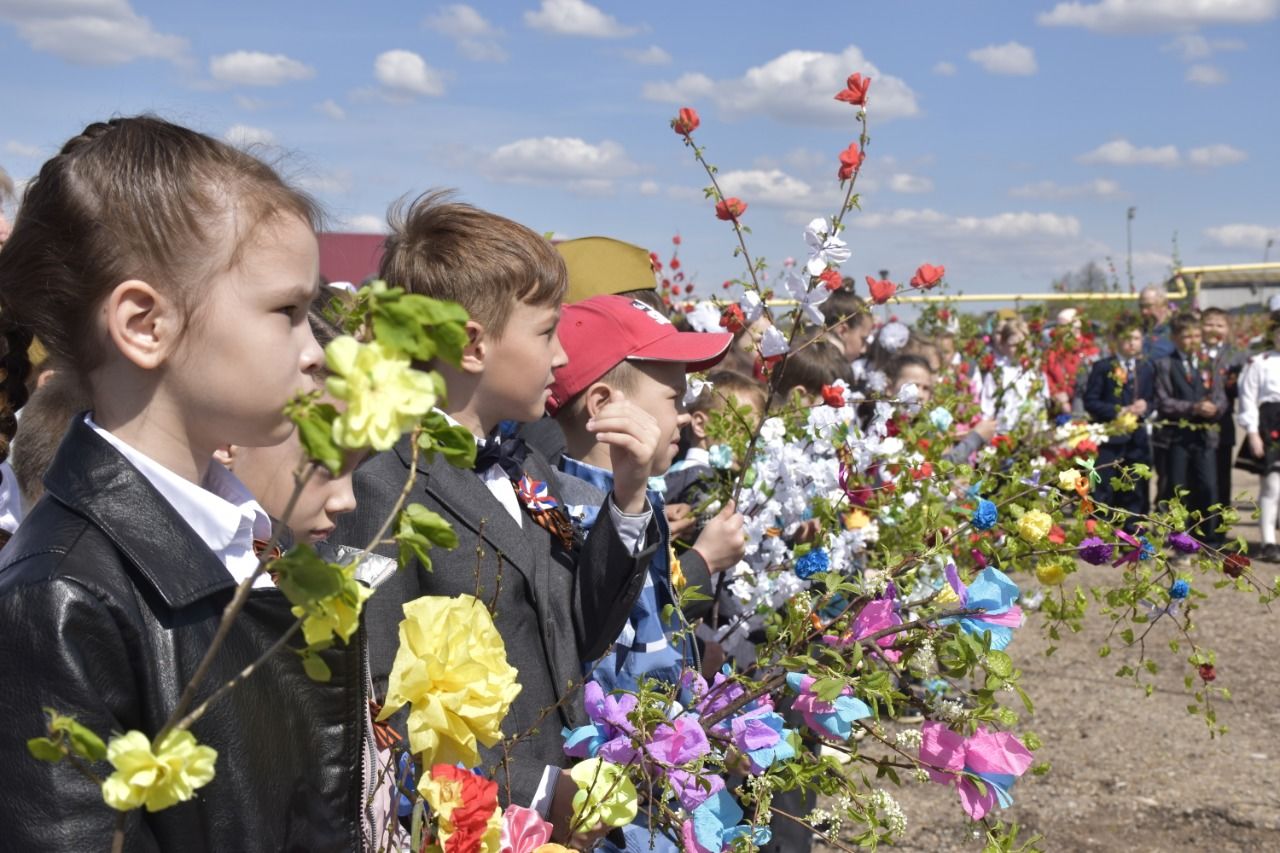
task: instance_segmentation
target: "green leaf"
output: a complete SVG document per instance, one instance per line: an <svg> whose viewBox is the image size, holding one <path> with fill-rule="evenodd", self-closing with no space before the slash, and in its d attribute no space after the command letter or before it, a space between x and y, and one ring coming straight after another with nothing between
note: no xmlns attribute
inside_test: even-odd
<svg viewBox="0 0 1280 853"><path fill-rule="evenodd" d="M410 504L401 512L397 527L396 537L399 547L399 560L402 567L416 557L425 569L430 571L432 563L429 553L430 549L436 546L448 549L458 547L458 537L445 519L437 513L419 504Z"/></svg>
<svg viewBox="0 0 1280 853"><path fill-rule="evenodd" d="M1013 664L1011 658L1005 652L993 650L987 654L985 664L987 671L1003 679L1009 678L1013 672Z"/></svg>
<svg viewBox="0 0 1280 853"><path fill-rule="evenodd" d="M297 545L272 564L276 574L276 585L294 605L300 605L330 597L341 592L344 580L341 566L325 561L309 545Z"/></svg>
<svg viewBox="0 0 1280 853"><path fill-rule="evenodd" d="M295 401L286 409L286 413L297 426L299 440L307 456L336 476L342 471L345 463L345 452L333 439L333 425L338 417L337 409L331 404L316 402L314 396L304 401Z"/></svg>
<svg viewBox="0 0 1280 853"><path fill-rule="evenodd" d="M330 668L320 655L304 652L302 655L302 662L304 670L308 677L317 682L327 682L331 679L332 675Z"/></svg>
<svg viewBox="0 0 1280 853"><path fill-rule="evenodd" d="M52 740L46 737L38 737L27 740L27 746L29 753L37 759L52 763L59 763L65 756L63 750Z"/></svg>
<svg viewBox="0 0 1280 853"><path fill-rule="evenodd" d="M438 358L456 366L468 341L465 325L469 318L465 310L459 305L416 294L406 294L402 292L386 291L378 296L373 306L373 325L376 338L379 342L408 354L411 359L423 362Z"/></svg>
<svg viewBox="0 0 1280 853"><path fill-rule="evenodd" d="M67 732L72 751L79 756L94 761L105 760L107 753L107 749L104 741L91 730L73 719L68 718Z"/></svg>

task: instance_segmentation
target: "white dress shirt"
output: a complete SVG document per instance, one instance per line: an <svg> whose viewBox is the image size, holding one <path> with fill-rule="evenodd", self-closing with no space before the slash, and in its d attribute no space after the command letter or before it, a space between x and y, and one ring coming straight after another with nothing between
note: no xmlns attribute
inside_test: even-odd
<svg viewBox="0 0 1280 853"><path fill-rule="evenodd" d="M1259 408L1263 403L1280 402L1280 353L1268 352L1253 357L1248 361L1239 378L1236 423L1247 433L1259 431Z"/></svg>
<svg viewBox="0 0 1280 853"><path fill-rule="evenodd" d="M254 539L269 540L273 534L270 518L239 479L222 465L211 460L203 483L198 485L178 475L96 424L87 414L84 421L100 436L120 452L151 484L227 568L237 584L252 575L260 561L254 549ZM254 582L254 587L271 587L275 585L265 571Z"/></svg>

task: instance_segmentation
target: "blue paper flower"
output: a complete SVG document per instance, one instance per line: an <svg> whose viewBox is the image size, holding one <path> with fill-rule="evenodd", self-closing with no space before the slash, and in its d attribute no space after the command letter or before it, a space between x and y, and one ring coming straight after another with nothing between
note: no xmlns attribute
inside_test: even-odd
<svg viewBox="0 0 1280 853"><path fill-rule="evenodd" d="M735 840L749 835L756 846L767 844L772 835L767 827L754 828L749 824L739 824L745 814L728 791L720 790L692 812L691 818L685 822L682 828L682 839L686 850L705 850L713 853L732 848Z"/></svg>
<svg viewBox="0 0 1280 853"><path fill-rule="evenodd" d="M819 573L828 571L830 563L828 553L823 548L814 548L796 560L794 567L795 574L803 579L807 579Z"/></svg>
<svg viewBox="0 0 1280 853"><path fill-rule="evenodd" d="M984 499L979 499L978 504L972 515L972 525L975 529L985 531L994 527L998 518L998 511L996 505L991 501Z"/></svg>
<svg viewBox="0 0 1280 853"><path fill-rule="evenodd" d="M1002 650L1012 641L1013 629L1021 626L1023 619L1022 611L1015 603L1020 594L1018 587L1009 577L995 567L988 567L976 576L971 584L966 587L960 579L955 566L950 564L945 573L948 581L964 608L982 608L983 613L959 617L948 617L940 620L941 624L958 623L964 632L979 635L990 632L991 637L991 649Z"/></svg>
<svg viewBox="0 0 1280 853"><path fill-rule="evenodd" d="M733 453L730 446L723 444L715 444L708 447L708 458L711 465L716 468L721 469L729 469L733 462Z"/></svg>
<svg viewBox="0 0 1280 853"><path fill-rule="evenodd" d="M948 430L953 422L953 417L949 410L943 407L936 407L930 411L928 417L933 426L940 432L944 432Z"/></svg>
<svg viewBox="0 0 1280 853"><path fill-rule="evenodd" d="M1190 589L1190 584L1185 580L1179 579L1174 581L1169 590L1169 597L1172 599L1184 599L1188 596Z"/></svg>

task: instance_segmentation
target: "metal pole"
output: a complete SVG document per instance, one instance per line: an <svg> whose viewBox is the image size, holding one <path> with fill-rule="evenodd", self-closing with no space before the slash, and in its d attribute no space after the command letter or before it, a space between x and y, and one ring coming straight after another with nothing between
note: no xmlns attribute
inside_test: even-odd
<svg viewBox="0 0 1280 853"><path fill-rule="evenodd" d="M1131 291L1135 288L1132 261L1132 222L1136 213L1136 207L1130 206L1127 212L1126 226L1127 238L1127 274L1129 287Z"/></svg>
<svg viewBox="0 0 1280 853"><path fill-rule="evenodd" d="M1274 244L1275 240L1274 238L1268 238L1264 250L1264 255L1263 262L1264 264L1268 262L1270 250Z"/></svg>

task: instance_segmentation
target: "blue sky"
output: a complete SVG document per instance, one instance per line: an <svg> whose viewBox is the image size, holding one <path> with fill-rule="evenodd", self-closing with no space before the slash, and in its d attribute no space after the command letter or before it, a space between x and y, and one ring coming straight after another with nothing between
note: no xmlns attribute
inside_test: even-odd
<svg viewBox="0 0 1280 853"><path fill-rule="evenodd" d="M707 181L667 123L681 105L698 108L703 122L697 133L728 192L747 201L752 249L776 268L788 255L803 255L803 224L834 211L839 152L856 138L855 109L831 100L855 70L874 77L868 105L872 139L863 173L863 212L848 219L852 257L843 270L858 279L886 268L901 282L922 262L946 264L951 288L962 291L1042 291L1060 274L1111 256L1124 277L1126 209L1134 205L1134 265L1138 285L1164 277L1175 237L1184 264L1260 262L1268 238L1280 239L1275 91L1280 72L1280 0L1103 0L785 4L528 0L483 3L276 2L166 3L138 0L0 0L0 164L20 181L87 122L147 110L239 142L259 144L326 205L335 230L375 229L391 200L432 187L455 186L463 199L519 220L543 233L616 236L668 254L671 235L681 233L683 264L706 294L740 272L732 235L701 195Z"/></svg>

